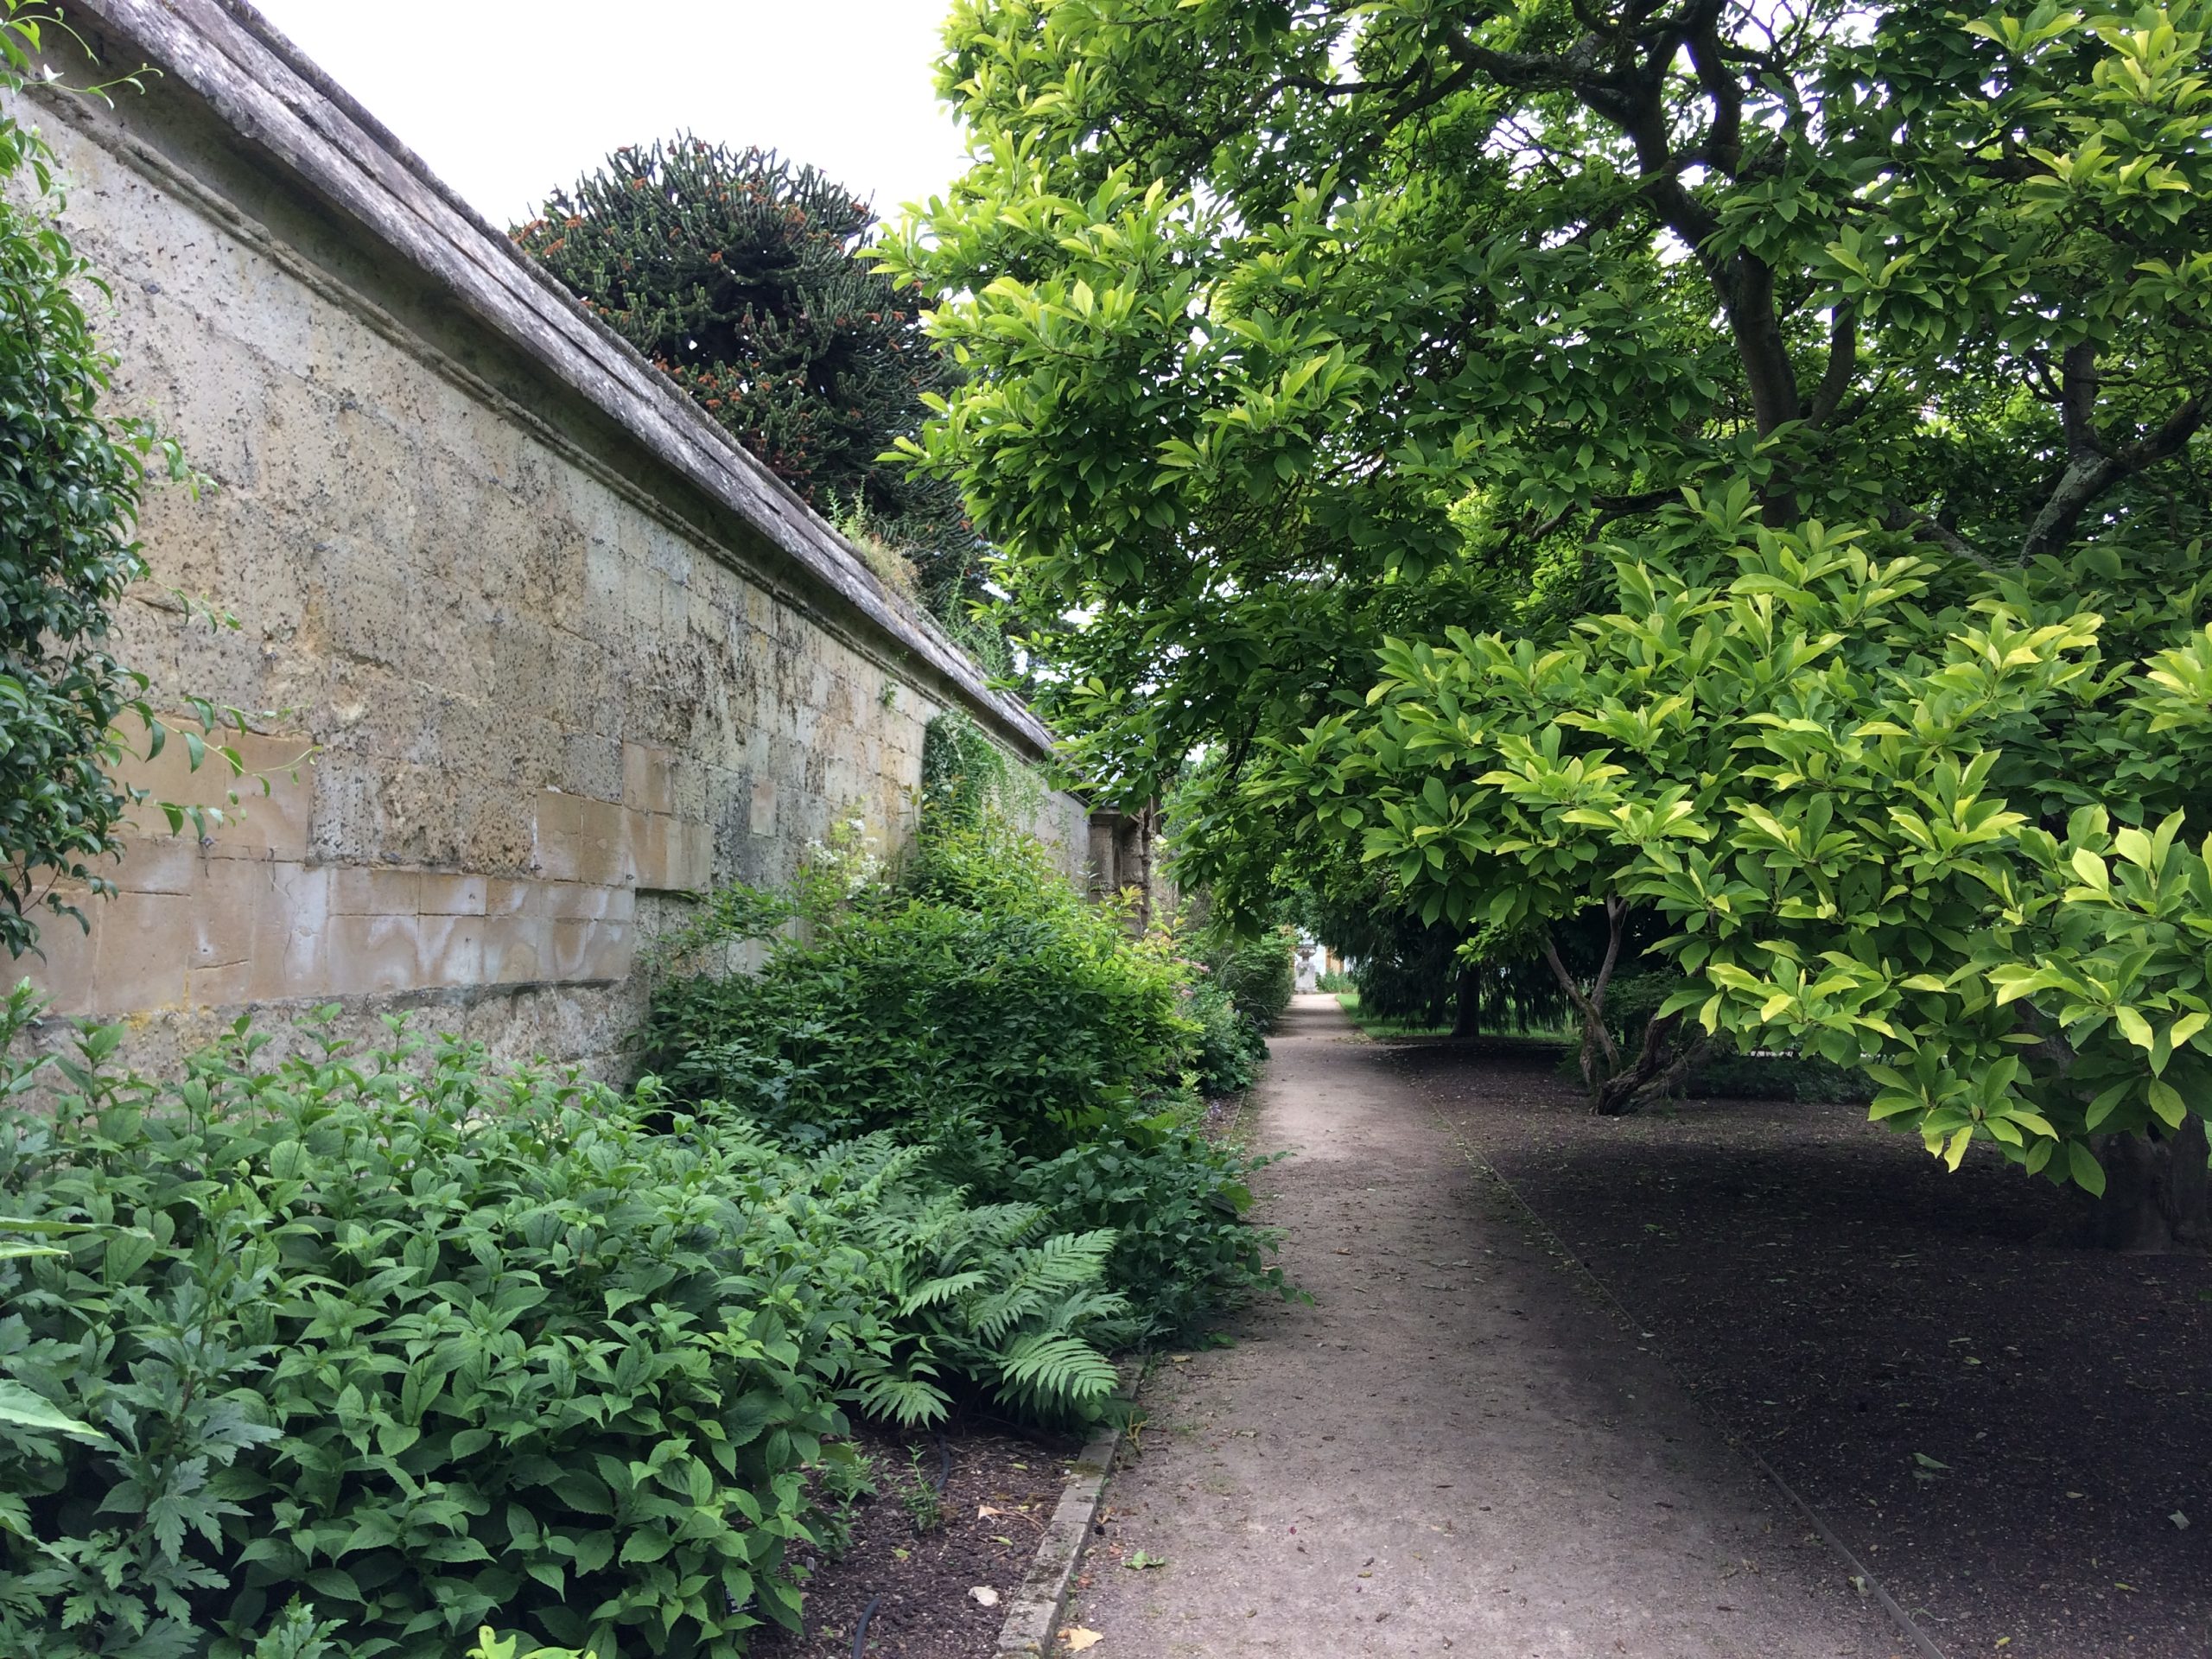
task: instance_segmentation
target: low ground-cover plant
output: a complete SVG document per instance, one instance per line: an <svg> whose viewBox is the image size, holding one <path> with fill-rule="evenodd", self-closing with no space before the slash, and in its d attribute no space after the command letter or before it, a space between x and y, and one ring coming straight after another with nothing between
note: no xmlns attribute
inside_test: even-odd
<svg viewBox="0 0 2212 1659"><path fill-rule="evenodd" d="M334 1659L448 1659L480 1622L613 1659L643 1654L734 1659L761 1620L792 1621L799 1597L785 1551L818 1531L807 1471L836 1463L849 1399L912 1423L942 1415L950 1391L973 1389L1027 1418L1095 1414L1114 1376L1094 1341L1127 1340L1128 1315L1101 1281L1112 1236L1061 1236L1035 1205L970 1210L927 1168L925 1149L877 1135L796 1154L716 1102L678 1111L652 1081L625 1093L539 1069L498 1066L457 1042L356 1052L336 1042L275 1065L244 1027L166 1084L109 1076L114 1029L86 1032L54 1115L0 1115L0 1649L14 1659L328 1654ZM0 1036L10 1038L35 1006L27 988L5 1006ZM0 1072L0 1101L22 1094L29 1065Z"/></svg>
<svg viewBox="0 0 2212 1659"><path fill-rule="evenodd" d="M1191 1018L1195 977L1171 940L1136 938L1118 909L1087 903L1033 839L1015 830L983 801L925 814L925 832L896 874L829 905L760 893L723 894L709 910L736 934L779 928L758 972L675 974L658 990L645 1034L645 1061L683 1100L727 1100L794 1148L869 1129L929 1147L929 1166L978 1205L1034 1204L1053 1232L1110 1235L1104 1283L1127 1298L1131 1337L1185 1330L1259 1288L1282 1289L1281 1273L1264 1265L1274 1236L1243 1223L1253 1160L1197 1133L1200 1022ZM695 930L685 942L695 951L713 941Z"/></svg>

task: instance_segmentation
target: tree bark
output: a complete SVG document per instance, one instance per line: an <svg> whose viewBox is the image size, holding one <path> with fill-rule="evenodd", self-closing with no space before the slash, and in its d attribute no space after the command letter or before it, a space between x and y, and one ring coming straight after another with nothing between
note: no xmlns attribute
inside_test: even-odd
<svg viewBox="0 0 2212 1659"><path fill-rule="evenodd" d="M1456 1038L1469 1038L1481 1035L1480 1000L1480 982L1478 969L1465 966L1458 978L1456 1014L1452 1035Z"/></svg>
<svg viewBox="0 0 2212 1659"><path fill-rule="evenodd" d="M1676 1085L1704 1053L1707 1043L1701 1035L1677 1046L1671 1041L1680 1025L1680 1014L1655 1017L1647 1021L1636 1059L1630 1065L1599 1083L1592 1093L1592 1109L1599 1116L1630 1116Z"/></svg>
<svg viewBox="0 0 2212 1659"><path fill-rule="evenodd" d="M2191 1114L2179 1129L2159 1140L2133 1134L2102 1136L2096 1150L2106 1173L2107 1189L2093 1209L2093 1242L2104 1248L2134 1253L2160 1253L2179 1246L2201 1244L2212 1236L2212 1217L2208 1217L2207 1142L2203 1121Z"/></svg>
<svg viewBox="0 0 2212 1659"><path fill-rule="evenodd" d="M1599 971L1587 993L1567 969L1548 929L1541 935L1545 958L1561 989L1583 1018L1583 1034L1580 1059L1581 1074L1586 1085L1595 1090L1602 1077L1597 1063L1600 1055L1605 1058L1604 1077L1619 1070L1619 1052L1604 1018L1605 1000L1623 940L1628 906L1625 899L1610 896L1604 901L1609 931L1607 946Z"/></svg>

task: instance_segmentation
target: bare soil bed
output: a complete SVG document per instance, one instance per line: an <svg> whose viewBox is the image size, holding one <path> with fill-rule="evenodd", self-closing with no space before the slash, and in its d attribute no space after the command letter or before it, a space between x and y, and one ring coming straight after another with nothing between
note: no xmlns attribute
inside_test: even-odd
<svg viewBox="0 0 2212 1659"><path fill-rule="evenodd" d="M2212 1644L2212 1258L2110 1255L2054 1243L2073 1215L2070 1196L1979 1155L1949 1175L1912 1139L1866 1122L1863 1107L1696 1099L1638 1119L1598 1119L1557 1073L1557 1052L1526 1044L1406 1042L1395 1056L1460 1134L1604 1285L1721 1426L1761 1452L1861 1558L1948 1656L2001 1654L2007 1659L2204 1659Z"/></svg>
<svg viewBox="0 0 2212 1659"><path fill-rule="evenodd" d="M850 1542L832 1558L805 1550L799 1561L812 1575L806 1586L804 1635L764 1630L753 1649L764 1659L846 1659L853 1654L859 1622L871 1600L881 1597L868 1629L865 1652L874 1659L988 1659L995 1652L1009 1599L1030 1569L1043 1527L1052 1515L1077 1446L1020 1438L982 1426L956 1424L944 1442L951 1461L938 1502L938 1524L921 1532L900 1493L934 1482L942 1466L935 1437L864 1427L856 1442L873 1469L876 1494L856 1499L849 1513ZM994 1591L999 1600L989 1605L969 1593L979 1586Z"/></svg>

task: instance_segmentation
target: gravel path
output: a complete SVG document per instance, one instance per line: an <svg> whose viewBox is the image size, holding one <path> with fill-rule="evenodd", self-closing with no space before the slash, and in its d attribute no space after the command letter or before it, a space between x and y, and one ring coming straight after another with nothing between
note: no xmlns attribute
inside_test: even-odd
<svg viewBox="0 0 2212 1659"><path fill-rule="evenodd" d="M1556 1260L1507 1197L1484 1179L1430 1107L1325 996L1300 996L1272 1046L1255 1144L1297 1149L1263 1178L1262 1218L1288 1230L1285 1264L1314 1304L1260 1307L1243 1319L1235 1347L1163 1359L1147 1389L1140 1449L1116 1477L1069 1622L1102 1633L1096 1659L1461 1653L1497 1659L1874 1659L1902 1651L1888 1628L1845 1584L1841 1570L1700 1417L1658 1360Z"/></svg>

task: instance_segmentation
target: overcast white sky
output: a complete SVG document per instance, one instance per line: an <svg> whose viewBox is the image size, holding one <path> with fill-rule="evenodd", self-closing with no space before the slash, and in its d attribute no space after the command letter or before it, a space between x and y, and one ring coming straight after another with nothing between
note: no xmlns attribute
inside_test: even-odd
<svg viewBox="0 0 2212 1659"><path fill-rule="evenodd" d="M572 181L614 148L690 129L708 140L770 147L820 168L886 213L940 189L963 169L960 135L934 96L932 63L947 0L445 0L426 8L394 7L389 0L253 0L262 12L494 225L522 219L553 186Z"/></svg>

